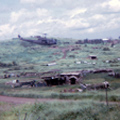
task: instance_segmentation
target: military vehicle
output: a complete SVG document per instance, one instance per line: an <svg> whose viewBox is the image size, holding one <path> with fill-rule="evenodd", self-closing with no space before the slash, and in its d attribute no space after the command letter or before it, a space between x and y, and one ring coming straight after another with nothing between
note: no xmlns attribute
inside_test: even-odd
<svg viewBox="0 0 120 120"><path fill-rule="evenodd" d="M19 35L18 34L18 38L23 41L29 42L42 45L53 45L57 44L57 39L53 39L51 38L52 39L49 38L38 36L33 37L28 39L27 38L23 38Z"/></svg>

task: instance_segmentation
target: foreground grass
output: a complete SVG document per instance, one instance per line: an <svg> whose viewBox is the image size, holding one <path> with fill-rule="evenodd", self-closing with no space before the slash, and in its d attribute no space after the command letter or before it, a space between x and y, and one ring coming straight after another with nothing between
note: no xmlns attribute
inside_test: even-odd
<svg viewBox="0 0 120 120"><path fill-rule="evenodd" d="M40 103L36 103L32 105L26 104L28 105L22 105L24 106L14 108L10 111L5 112L1 113L1 115L0 120L24 120L22 119L31 120L119 120L120 116L120 107L116 105L111 105L108 107L101 103L94 102L89 100L85 100L81 101L65 101L59 102L61 101L52 102Z"/></svg>

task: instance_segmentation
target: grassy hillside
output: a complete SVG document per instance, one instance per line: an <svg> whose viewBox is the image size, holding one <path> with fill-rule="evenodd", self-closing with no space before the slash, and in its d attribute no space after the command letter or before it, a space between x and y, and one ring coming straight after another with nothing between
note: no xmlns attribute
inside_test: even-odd
<svg viewBox="0 0 120 120"><path fill-rule="evenodd" d="M66 39L59 41L57 45L49 46L33 44L23 41L17 40L19 39L15 39L13 40L2 42L0 42L0 75L1 77L0 82L1 90L1 94L12 94L11 89L9 86L5 86L4 83L8 81L10 81L14 79L19 79L23 81L26 80L37 79L35 80L41 81L40 76L35 77L35 76L26 77L18 78L12 77L14 78L9 78L3 79L4 74L23 74L27 72L34 72L39 73L51 71L57 72L61 72L68 71L66 72L73 71L87 70L96 69L102 69L100 68L112 69L115 71L119 72L120 70L120 60L118 59L120 56L119 50L120 44L116 44L113 48L109 43L101 44L75 44L75 41L67 39ZM107 73L102 73L100 74L86 74L88 75L83 78L85 84L86 83L98 83L102 82L106 80L110 82L112 89L119 88L120 83L119 78L116 79L112 77L109 77ZM98 59L94 60L91 60L88 55L96 55ZM55 62L56 64L52 66L48 66L47 64ZM66 87L62 86L60 91ZM24 89L20 87L20 92ZM48 88L47 88L48 91L50 89ZM23 93L19 92L20 95L20 93L22 94ZM52 72L49 73L52 74ZM34 91L34 89L31 90ZM6 88L5 90L3 89ZM54 94L54 89L53 92ZM6 92L9 91L8 93ZM52 95L47 95L50 96Z"/></svg>
<svg viewBox="0 0 120 120"><path fill-rule="evenodd" d="M8 41L0 42L0 94L3 95L14 96L18 97L39 98L49 98L68 99L77 100L79 101L67 102L62 102L57 101L54 103L41 104L37 103L33 105L22 106L6 112L0 112L0 120L9 119L24 119L26 112L27 114L27 119L34 120L39 118L49 120L75 120L79 119L84 120L88 120L88 118L92 120L99 120L103 119L114 120L118 120L120 116L118 114L120 111L119 106L114 105L110 105L110 108L106 108L104 105L99 103L101 101L105 101L105 97L106 95L104 90L96 91L88 91L80 93L81 92L71 92L73 93L67 92L68 93L61 92L65 89L70 90L68 89L73 89L80 88L79 84L75 85L68 86L70 85L48 87L30 88L31 87L25 88L15 88L15 89L5 85L5 83L15 79L18 79L22 81L30 80L34 79L38 81L42 81L41 76L23 76L19 78L17 77L4 78L4 75L8 74L13 75L18 75L23 74L27 72L44 73L45 75L49 75L67 71L67 72L72 71L89 70L105 68L114 70L116 72L120 73L120 51L119 53L120 44L116 44L113 48L109 43L101 44L75 44L75 41L67 39L64 39L58 42L58 44L53 46L46 46L28 43L16 39ZM110 90L108 90L108 101L120 102L120 78L109 77L107 73L101 73L95 74L91 73L86 75L83 79L83 83L100 83L106 80L110 83ZM97 55L97 60L91 60L88 55ZM55 65L49 66L48 63L56 63ZM0 108L6 104L4 103L0 103ZM116 118L113 117L116 116Z"/></svg>
<svg viewBox="0 0 120 120"><path fill-rule="evenodd" d="M15 61L18 65L19 69L17 69L17 72L26 71L37 71L35 72L48 71L54 69L59 69L63 71L74 71L82 69L87 69L102 68L106 68L119 69L120 61L116 59L120 56L120 54L118 50L120 46L120 44L115 45L115 47L110 47L110 45L108 44L96 44L98 45L92 44L87 44L87 46L83 45L74 44L74 42L73 41L68 44L65 44L62 40L61 44L60 42L55 46L46 46L38 45L20 41L16 39L17 40L13 40L5 42L0 42L0 62L7 63L11 63ZM87 57L90 55L96 55L98 59L96 60L91 60ZM45 66L49 63L51 63L52 62L56 62L56 65L54 66ZM10 70L7 68L2 67L0 74L1 72L1 74L5 71ZM11 72L16 72L15 67L9 67L12 68ZM104 50L105 46L109 48L109 50ZM111 61L111 63L107 63L107 61Z"/></svg>

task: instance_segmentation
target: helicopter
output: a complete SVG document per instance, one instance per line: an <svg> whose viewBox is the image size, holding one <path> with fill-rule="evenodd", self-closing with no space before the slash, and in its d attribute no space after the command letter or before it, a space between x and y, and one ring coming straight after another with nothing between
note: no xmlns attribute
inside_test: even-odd
<svg viewBox="0 0 120 120"><path fill-rule="evenodd" d="M57 44L57 39L49 38L38 36L33 37L32 39L28 39L24 38L19 35L18 34L18 38L23 41L29 42L42 45L53 45ZM33 38L34 38L34 39L33 40Z"/></svg>

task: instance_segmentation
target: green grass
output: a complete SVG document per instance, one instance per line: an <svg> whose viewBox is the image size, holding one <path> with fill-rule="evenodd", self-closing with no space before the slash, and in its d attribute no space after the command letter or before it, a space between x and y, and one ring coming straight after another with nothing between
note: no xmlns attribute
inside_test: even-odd
<svg viewBox="0 0 120 120"><path fill-rule="evenodd" d="M62 86L48 87L32 88L16 88L14 89L10 87L3 87L5 86L1 84L0 93L2 95L18 97L22 97L35 98L46 98L61 99L65 99L69 100L67 99L79 100L88 99L101 101L105 101L106 99L106 95L105 90L93 91L80 92L76 92L70 93L72 92L68 92L66 93L60 91L63 91L65 89L70 90L68 89L73 89L80 88L80 86L78 85L69 86L69 85ZM120 99L120 88L118 88L114 90L108 90L108 100L111 101L118 101L119 103Z"/></svg>
<svg viewBox="0 0 120 120"><path fill-rule="evenodd" d="M99 44L96 46L101 49L92 49L97 45L92 45L90 44L86 46L88 47L84 47L84 45L76 46L81 49L78 50L68 51L65 59L60 59L62 58L64 54L61 51L62 48L69 48L69 46L75 46L74 42L72 40L72 43L68 44L61 44L63 43L56 45L59 47L57 48L52 48L47 46L43 46L32 44L30 44L25 42L23 43L27 45L27 47L24 47L22 42L18 40L10 40L12 41L5 42L1 42L0 47L1 54L0 52L1 61L7 63L11 63L12 61L16 61L18 64L21 70L18 70L19 73L22 70L24 70L23 66L33 66L35 71L46 71L46 69L50 70L59 68L60 69L64 70L62 71L73 70L89 69L98 68L106 68L104 67L111 68L115 68L113 69L119 68L120 63L119 61L116 63L106 63L102 61L117 59L120 55L119 52L117 50L119 49L120 45L120 44L117 44L116 47L110 48L110 51L103 51L103 48L107 45ZM93 60L88 59L89 54L90 55L93 54L97 55L98 59L98 60L93 61ZM42 66L47 64L53 61L56 61L57 65L53 66L44 66L44 67ZM73 63L76 61L86 61L91 64L77 64ZM68 56L72 55L76 56L73 58ZM92 65L93 62L96 62L96 65ZM55 55L55 53L59 53L59 55ZM1 71L2 73L2 70Z"/></svg>
<svg viewBox="0 0 120 120"><path fill-rule="evenodd" d="M120 107L116 105L109 105L109 107L101 103L96 103L98 102L87 100L83 100L85 101L58 101L41 103L37 102L35 104L31 105L27 104L20 107L14 108L12 110L5 112L1 114L0 120L16 120L20 119L23 120L25 117L26 114L26 120L36 120L39 118L42 120L119 120L120 116L119 111L120 113Z"/></svg>
<svg viewBox="0 0 120 120"><path fill-rule="evenodd" d="M12 64L14 61L18 64L16 66L0 67L0 76L2 77L6 74L13 74L11 73L18 74L28 72L45 72L53 70L61 70L57 72L67 72L72 71L89 70L106 68L108 69L112 69L115 71L120 73L120 62L116 59L120 57L119 47L120 49L120 44L114 45L116 46L111 48L109 44L100 44L94 45L96 44L88 44L86 48L85 45L75 45L73 40L67 39L61 40L56 47L57 48L52 48L52 46L44 46L22 42L17 39L16 40L12 40L4 42L0 42L0 62L7 64ZM6 79L0 78L0 94L3 95L14 96L18 97L39 98L48 98L72 100L79 100L81 101L67 102L61 102L57 101L54 103L37 103L33 105L26 105L19 108L15 108L11 111L0 113L0 120L13 120L24 119L25 113L27 113L27 120L36 120L40 116L42 120L101 120L118 120L120 117L118 113L120 112L119 106L110 106L110 108L106 108L106 106L97 102L101 101L105 101L105 90L97 91L88 91L81 93L64 93L60 92L65 89L69 90L70 89L80 88L79 84L70 86L69 85L61 86L48 87L32 88L16 88L14 89L9 86L6 86L5 83L15 79L19 79L21 81L32 80L34 79L38 81L43 81L38 77L32 77L26 77L14 78L16 77ZM107 73L103 73L99 74L88 74L83 78L83 82L88 84L99 83L106 81L110 82L110 86L111 90L108 91L108 100L118 102L120 101L120 79L111 77L109 77ZM64 54L61 50L68 48L80 48L76 50L67 51L66 57L63 59ZM91 60L87 57L90 55L97 55L98 59L96 60ZM56 62L56 66L46 66L47 64L52 62ZM102 50L106 47L110 48L108 51ZM110 63L105 62L108 60L114 61ZM69 44L65 44L61 42L70 42ZM92 49L97 46L100 49ZM76 64L76 62L81 62L81 64ZM46 76L52 75L50 74L44 74ZM1 102L0 106L5 106ZM89 63L87 64L83 62Z"/></svg>

